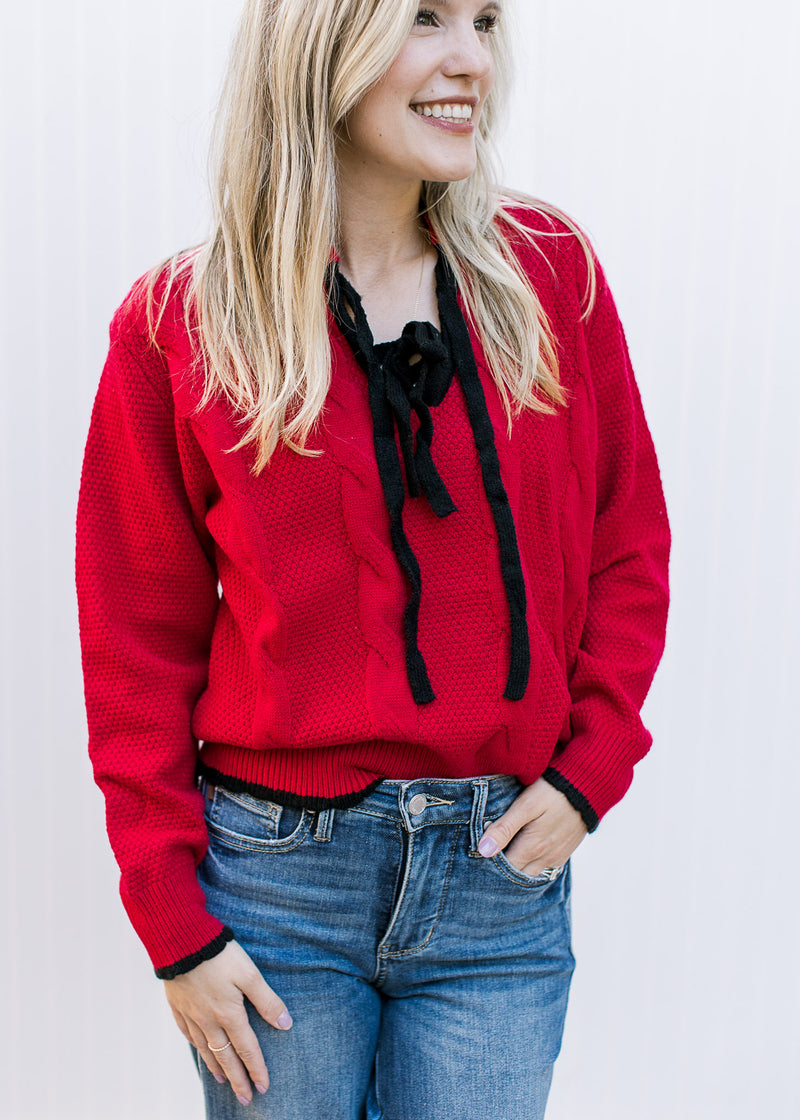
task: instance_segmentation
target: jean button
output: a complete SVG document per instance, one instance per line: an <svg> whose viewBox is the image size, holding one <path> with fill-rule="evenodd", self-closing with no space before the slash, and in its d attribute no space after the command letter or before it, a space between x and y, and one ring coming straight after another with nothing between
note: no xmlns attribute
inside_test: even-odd
<svg viewBox="0 0 800 1120"><path fill-rule="evenodd" d="M427 807L427 798L425 794L421 793L412 797L409 802L408 809L412 815L417 815L423 812Z"/></svg>

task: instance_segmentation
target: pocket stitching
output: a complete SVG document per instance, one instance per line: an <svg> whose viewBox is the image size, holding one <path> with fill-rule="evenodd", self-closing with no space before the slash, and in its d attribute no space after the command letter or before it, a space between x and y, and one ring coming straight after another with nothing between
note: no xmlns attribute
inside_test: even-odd
<svg viewBox="0 0 800 1120"><path fill-rule="evenodd" d="M558 869L558 873L552 876L544 876L543 872L535 877L529 876L514 866L501 849L490 859L505 877L518 884L524 886L536 887L555 883L563 873L567 863L560 865Z"/></svg>
<svg viewBox="0 0 800 1120"><path fill-rule="evenodd" d="M282 807L275 802L265 799L259 799L246 795L239 795L232 791L222 789L222 793L224 798L233 802L241 807L246 811L261 817L265 817L274 822L277 815L277 810ZM217 801L217 795L215 794L214 805Z"/></svg>
<svg viewBox="0 0 800 1120"><path fill-rule="evenodd" d="M248 836L234 832L213 820L208 822L209 834L213 833L222 843L229 847L237 850L261 852L267 850L291 850L301 844L310 830L312 822L311 815L306 809L295 830L287 836L271 839Z"/></svg>
<svg viewBox="0 0 800 1120"><path fill-rule="evenodd" d="M273 826L277 824L281 806L275 802L240 796L230 791L217 787L212 805L207 808L205 816L209 836L213 833L222 844L234 850L255 852L292 850L304 841L313 823L313 813L304 807L301 808L301 816L295 828L288 836L271 838L254 836L236 832L222 824L219 818L223 811L222 802L227 801L236 805L245 812Z"/></svg>

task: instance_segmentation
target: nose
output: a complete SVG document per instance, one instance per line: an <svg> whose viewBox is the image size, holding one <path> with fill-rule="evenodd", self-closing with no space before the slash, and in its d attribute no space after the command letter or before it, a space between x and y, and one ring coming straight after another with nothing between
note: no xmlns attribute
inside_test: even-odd
<svg viewBox="0 0 800 1120"><path fill-rule="evenodd" d="M472 23L460 24L454 26L448 39L446 60L442 66L442 72L448 76L467 76L475 81L482 80L493 73L494 61L487 42L487 35L477 31Z"/></svg>

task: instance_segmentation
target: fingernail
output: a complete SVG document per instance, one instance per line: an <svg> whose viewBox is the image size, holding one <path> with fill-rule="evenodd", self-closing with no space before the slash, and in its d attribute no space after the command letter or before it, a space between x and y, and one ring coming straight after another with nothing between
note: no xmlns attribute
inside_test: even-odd
<svg viewBox="0 0 800 1120"><path fill-rule="evenodd" d="M249 1105L250 1101L249 1099L241 1095L237 1095L238 1101L243 1105Z"/></svg>
<svg viewBox="0 0 800 1120"><path fill-rule="evenodd" d="M226 1079L221 1075L217 1074L214 1075L216 1081L220 1084L224 1084Z"/></svg>
<svg viewBox="0 0 800 1120"><path fill-rule="evenodd" d="M255 1086L258 1092L263 1095L267 1092L266 1088L262 1085L259 1083L255 1083Z"/></svg>
<svg viewBox="0 0 800 1120"><path fill-rule="evenodd" d="M278 1026L283 1029L287 1029L292 1026L293 1020L288 1010L284 1010L276 1022Z"/></svg>
<svg viewBox="0 0 800 1120"><path fill-rule="evenodd" d="M490 836L484 836L478 846L478 850L482 856L492 856L498 849L498 845L494 839Z"/></svg>

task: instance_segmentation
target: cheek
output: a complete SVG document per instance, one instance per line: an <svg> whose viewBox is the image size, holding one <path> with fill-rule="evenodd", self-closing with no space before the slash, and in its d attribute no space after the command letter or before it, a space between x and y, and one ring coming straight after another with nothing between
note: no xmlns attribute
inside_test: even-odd
<svg viewBox="0 0 800 1120"><path fill-rule="evenodd" d="M352 143L358 147L372 148L380 137L381 112L373 110L373 105L360 105L353 113L349 123L349 132Z"/></svg>
<svg viewBox="0 0 800 1120"><path fill-rule="evenodd" d="M393 126L392 122L385 112L377 112L363 119L361 131L358 136L359 145L364 149L372 152L382 158L389 154L395 145L398 131L396 125Z"/></svg>
<svg viewBox="0 0 800 1120"><path fill-rule="evenodd" d="M367 144L378 141L392 131L392 120L396 123L407 107L404 93L383 85L378 89L374 90L358 107L354 112L354 125L352 131L354 137Z"/></svg>
<svg viewBox="0 0 800 1120"><path fill-rule="evenodd" d="M496 73L496 68L494 59L491 59L489 67L485 76L481 84L484 91L484 97L491 90L495 83Z"/></svg>

